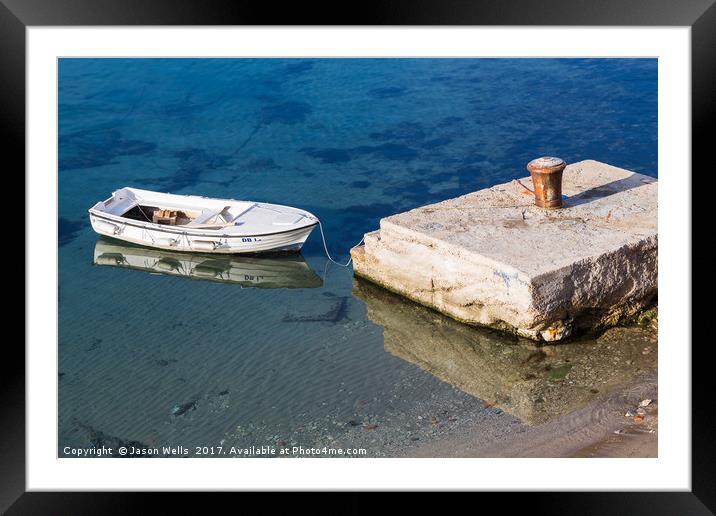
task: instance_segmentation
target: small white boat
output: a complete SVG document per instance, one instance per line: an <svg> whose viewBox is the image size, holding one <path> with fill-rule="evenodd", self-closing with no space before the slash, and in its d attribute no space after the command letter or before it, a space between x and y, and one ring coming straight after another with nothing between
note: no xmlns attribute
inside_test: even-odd
<svg viewBox="0 0 716 516"><path fill-rule="evenodd" d="M109 199L97 203L88 210L93 230L99 234L125 241L155 248L177 251L227 254L299 251L319 221L313 214L293 207L264 203L171 194L125 187L114 192Z"/></svg>

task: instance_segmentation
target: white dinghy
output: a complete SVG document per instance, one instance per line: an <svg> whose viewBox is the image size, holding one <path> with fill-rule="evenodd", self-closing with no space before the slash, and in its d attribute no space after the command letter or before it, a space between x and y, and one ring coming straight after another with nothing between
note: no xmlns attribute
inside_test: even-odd
<svg viewBox="0 0 716 516"><path fill-rule="evenodd" d="M177 251L230 254L293 251L299 251L319 221L313 214L296 208L272 204L163 193L126 187L114 192L111 197L92 206L89 210L91 224L95 232L120 240L156 248Z"/></svg>

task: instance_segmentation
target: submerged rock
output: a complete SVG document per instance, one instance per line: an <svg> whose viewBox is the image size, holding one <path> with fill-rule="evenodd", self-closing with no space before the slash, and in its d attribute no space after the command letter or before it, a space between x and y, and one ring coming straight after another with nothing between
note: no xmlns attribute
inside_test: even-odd
<svg viewBox="0 0 716 516"><path fill-rule="evenodd" d="M85 220L71 220L64 217L58 217L58 245L61 247L70 243L76 239L87 224Z"/></svg>
<svg viewBox="0 0 716 516"><path fill-rule="evenodd" d="M186 403L176 405L172 408L171 413L174 416L182 416L188 412L196 409L197 400L193 400Z"/></svg>
<svg viewBox="0 0 716 516"><path fill-rule="evenodd" d="M139 453L127 454L122 454L118 451L121 447L127 450L146 450L151 447L141 442L132 440L128 440L107 434L95 428L88 424L81 422L77 422L77 425L86 432L90 445L95 448L106 448L111 449L110 457L124 457L145 456Z"/></svg>
<svg viewBox="0 0 716 516"><path fill-rule="evenodd" d="M336 323L347 318L348 297L336 297L338 298L328 297L328 309L322 312L294 313L288 314L283 317L283 322L323 322Z"/></svg>

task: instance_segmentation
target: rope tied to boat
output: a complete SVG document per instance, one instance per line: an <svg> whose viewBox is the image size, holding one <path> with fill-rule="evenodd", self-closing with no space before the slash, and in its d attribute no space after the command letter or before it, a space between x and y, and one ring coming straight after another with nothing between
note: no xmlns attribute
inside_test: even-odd
<svg viewBox="0 0 716 516"><path fill-rule="evenodd" d="M142 205L140 204L143 200L144 199L140 199L135 193L133 207L138 207L139 211L149 223L153 223L153 222L146 214L143 209Z"/></svg>
<svg viewBox="0 0 716 516"><path fill-rule="evenodd" d="M318 223L322 239L324 250L327 257L329 261L339 266L344 267L349 267L353 260L352 255L349 259L345 264L339 262L332 258L327 248L326 240L323 228L322 223L319 218ZM364 240L363 236L358 243L353 246L349 249L349 255L351 250L361 245Z"/></svg>

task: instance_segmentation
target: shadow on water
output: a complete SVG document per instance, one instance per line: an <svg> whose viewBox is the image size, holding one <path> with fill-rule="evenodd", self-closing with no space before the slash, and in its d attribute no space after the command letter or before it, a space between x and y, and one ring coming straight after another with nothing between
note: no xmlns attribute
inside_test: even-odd
<svg viewBox="0 0 716 516"><path fill-rule="evenodd" d="M323 286L323 281L309 266L300 254L295 253L265 257L187 253L167 251L128 244L108 239L101 238L95 243L93 264L137 270L150 273L177 276L193 279L239 285L244 288L261 288L265 289L286 288L317 288Z"/></svg>
<svg viewBox="0 0 716 516"><path fill-rule="evenodd" d="M425 307L415 304L366 281L355 278L352 294L366 303L369 320L384 328L384 351L415 365L468 394L485 401L485 406L494 405L518 417L527 425L539 425L580 408L611 387L629 380L637 371L656 369L655 336L643 328L614 328L596 339L550 345L542 345L492 330L464 325Z"/></svg>

